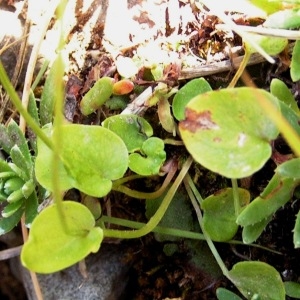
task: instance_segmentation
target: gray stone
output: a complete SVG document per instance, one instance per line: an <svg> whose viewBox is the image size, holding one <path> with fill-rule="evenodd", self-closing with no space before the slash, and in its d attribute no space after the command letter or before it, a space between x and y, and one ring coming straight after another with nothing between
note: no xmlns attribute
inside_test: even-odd
<svg viewBox="0 0 300 300"><path fill-rule="evenodd" d="M79 270L78 264L59 272L47 275L42 274L38 274L38 278L41 288L44 300L108 300L120 299L127 284L126 275L128 268L122 261L122 257L125 252L123 245L109 244L103 245L98 253L89 255L86 259L87 277L86 279ZM20 264L20 271L29 300L37 300L34 292L30 276L28 270L24 269Z"/></svg>

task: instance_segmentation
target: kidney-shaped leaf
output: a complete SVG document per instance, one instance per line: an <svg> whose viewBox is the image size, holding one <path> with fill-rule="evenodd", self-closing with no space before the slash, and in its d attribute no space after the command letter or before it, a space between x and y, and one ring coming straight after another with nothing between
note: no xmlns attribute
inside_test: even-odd
<svg viewBox="0 0 300 300"><path fill-rule="evenodd" d="M95 221L93 216L87 207L79 203L71 201L65 201L61 203L63 218L62 220L56 204L50 206L43 210L35 219L32 224L28 240L24 245L21 254L21 260L23 265L34 272L43 273L50 273L58 271L68 267L81 260L92 252L97 252L103 239L103 233L101 227L95 227Z"/></svg>
<svg viewBox="0 0 300 300"><path fill-rule="evenodd" d="M203 221L203 225L205 229L210 236L212 240L221 242L222 241L227 241L233 238L237 231L238 227L236 223L236 218L234 205L233 192L231 188L227 188L219 191L215 194L208 197L202 202L201 206L204 211ZM248 204L250 200L250 195L248 191L240 188L238 191L241 206Z"/></svg>
<svg viewBox="0 0 300 300"><path fill-rule="evenodd" d="M246 261L235 264L229 272L229 278L236 286L239 290L247 299L251 299L270 300L270 299L283 300L285 299L285 289L282 281L280 275L275 268L267 264L262 262L249 261Z"/></svg>
<svg viewBox="0 0 300 300"><path fill-rule="evenodd" d="M269 142L277 137L278 130L265 111L260 104L260 100L267 101L272 105L279 109L278 100L269 93L263 90L245 87L231 89L226 89L218 91L213 91L202 94L192 99L187 105L185 112L185 119L179 123L179 128L184 144L195 160L210 170L230 178L241 178L249 176L261 168L271 156L271 147Z"/></svg>
<svg viewBox="0 0 300 300"><path fill-rule="evenodd" d="M130 154L129 159L129 168L136 173L145 176L153 175L158 174L160 169L166 158L166 153L164 149L164 142L160 139L156 137L151 137L145 141L142 146L141 151L143 153L134 153Z"/></svg>
<svg viewBox="0 0 300 300"><path fill-rule="evenodd" d="M123 176L128 166L128 154L127 149L123 141L116 134L105 128L98 126L90 126L74 124L65 125L60 128L60 133L61 139L59 147L61 162L59 162L59 173L54 175L59 177L60 188L63 190L74 187L89 195L97 197L101 197L107 194L110 190L112 185L111 181L119 178ZM35 167L37 180L45 187L51 191L53 188L53 163L51 150L39 140L38 143L38 154Z"/></svg>
<svg viewBox="0 0 300 300"><path fill-rule="evenodd" d="M198 95L212 90L208 82L203 78L198 78L192 80L187 83L175 94L172 105L173 114L177 120L183 120L184 118L184 111L187 104L191 99Z"/></svg>
<svg viewBox="0 0 300 300"><path fill-rule="evenodd" d="M102 122L102 126L112 131L118 135L124 142L127 147L128 152L133 152L139 150L142 146L143 142L149 137L153 135L153 130L150 124L143 118L133 114L126 114L122 115L117 115L107 118Z"/></svg>

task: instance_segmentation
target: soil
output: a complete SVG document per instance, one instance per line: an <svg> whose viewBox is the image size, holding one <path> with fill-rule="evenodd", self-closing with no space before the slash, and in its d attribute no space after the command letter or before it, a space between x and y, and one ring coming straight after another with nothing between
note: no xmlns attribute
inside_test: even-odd
<svg viewBox="0 0 300 300"><path fill-rule="evenodd" d="M132 0L118 3L118 9L114 10L113 1L93 1L87 9L83 9L85 1L76 1L74 19L70 20L72 26L67 39L69 43L70 64L67 71L65 116L71 123L98 124L105 118L121 111L108 106L85 118L80 112L78 105L82 97L100 76L109 76L117 80L121 77L116 67L117 56L130 57L139 54L142 65L133 82L137 88L126 101L131 101L136 98L139 88L153 87L158 83L147 75L153 58L160 57L171 62L164 70L162 81L170 87L181 86L196 75L195 70L203 74L214 89L227 87L234 73L235 59L243 54L240 37L216 30L221 21L217 17L210 15L193 1L175 0L161 0L155 1ZM128 284L121 299L135 299L139 300L156 299L216 299L215 292L218 287L225 287L239 294L234 286L217 271L210 272L195 263L189 244L183 240L159 243L153 234L134 241L122 241L129 250L124 256L124 264L130 266L127 276ZM247 260L257 260L267 262L276 268L284 280L300 282L299 253L293 246L293 229L296 215L300 208L300 202L295 195L290 202L278 211L256 243L279 252L279 254L253 247L216 243L218 250L229 269L238 261ZM287 68L288 58L282 54L274 65L264 62L248 68L248 72L257 86L267 89L272 78L279 78L285 82L297 97L299 97L298 84L291 81ZM144 202L123 197L115 192L105 199L101 199L104 209L104 213L109 211L114 216L142 221L146 221ZM11 272L8 261L0 261L0 299L27 299L23 287ZM247 184L252 197L258 196L273 175L276 165L271 159L265 167L255 174ZM204 198L227 184L229 180L201 169L205 188L202 192ZM143 112L145 118L150 119L156 136L165 138L173 136L164 131L158 123L156 106ZM229 12L237 24L256 25L262 23L262 18L241 12ZM135 183L138 190L153 191L161 184L161 177L151 180L140 180ZM1 58L7 69L11 69L20 54L17 47L14 56L2 54ZM14 12L16 6L20 1L0 1L0 9ZM283 154L289 154L290 150L282 139L278 139L275 144L276 150ZM178 157L187 153L166 147L168 157ZM18 118L8 105L3 115L3 124L12 116ZM175 245L177 250L173 255L169 256L164 252L165 245ZM15 85L21 94L24 75L20 75ZM38 96L43 87L43 79L35 91ZM47 34L55 32L52 22ZM95 11L102 6L102 10L95 18ZM199 166L193 166L195 178ZM2 243L0 251L10 246ZM124 11L119 7L124 4ZM241 238L238 232L236 239ZM45 44L51 42L46 39Z"/></svg>

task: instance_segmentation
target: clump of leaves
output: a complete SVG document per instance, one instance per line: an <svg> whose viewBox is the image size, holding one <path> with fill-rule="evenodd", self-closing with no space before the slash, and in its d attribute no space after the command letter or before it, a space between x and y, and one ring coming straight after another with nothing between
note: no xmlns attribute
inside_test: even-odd
<svg viewBox="0 0 300 300"><path fill-rule="evenodd" d="M7 127L1 124L0 127L0 144L8 157L5 161L4 157L0 159L0 201L2 208L0 222L0 234L4 234L12 229L19 223L21 217L25 212L25 223L29 226L37 214L38 198L37 200L36 184L34 176L34 162L28 147L28 145L23 133L12 119Z"/></svg>

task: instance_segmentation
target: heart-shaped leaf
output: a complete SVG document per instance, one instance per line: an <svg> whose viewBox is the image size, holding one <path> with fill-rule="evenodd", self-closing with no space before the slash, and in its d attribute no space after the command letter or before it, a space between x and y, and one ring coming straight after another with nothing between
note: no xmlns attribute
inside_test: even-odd
<svg viewBox="0 0 300 300"><path fill-rule="evenodd" d="M221 242L222 241L227 241L233 238L236 233L238 229L238 225L236 223L236 218L234 204L233 192L231 188L227 188L219 191L215 194L208 197L202 202L201 206L204 212L203 219L203 225L212 240ZM244 189L239 188L238 190L240 205L243 206L249 203L250 199L250 195L248 191Z"/></svg>
<svg viewBox="0 0 300 300"><path fill-rule="evenodd" d="M279 274L276 269L271 266L267 264L262 262L249 261L246 261L235 264L229 272L228 276L230 280L234 283L239 290L247 299L251 299L270 300L270 299L283 300L285 299L285 291L283 283Z"/></svg>
<svg viewBox="0 0 300 300"><path fill-rule="evenodd" d="M144 142L141 149L141 153L134 153L130 154L129 159L129 168L136 173L145 176L153 175L158 174L161 167L166 158L166 153L164 150L164 142L160 139L156 137L151 137Z"/></svg>
<svg viewBox="0 0 300 300"><path fill-rule="evenodd" d="M125 115L118 115L112 116L106 119L102 122L102 126L112 131L118 135L124 142L127 147L128 152L133 152L139 150L144 142L147 138L153 135L153 130L150 124L143 118L133 114L127 114L129 115L123 114Z"/></svg>
<svg viewBox="0 0 300 300"><path fill-rule="evenodd" d="M128 154L127 149L123 141L118 136L108 129L98 126L90 126L74 124L70 124L61 126L59 133L61 137L59 153L61 160L59 162L59 173L54 175L59 177L60 189L65 190L74 187L89 195L97 197L101 197L107 194L110 190L112 185L111 181L122 177L127 169L128 165ZM46 189L53 190L53 163L52 152L40 139L38 142L38 155L36 159L35 170L37 179ZM111 156L112 152L114 155L113 160Z"/></svg>
<svg viewBox="0 0 300 300"><path fill-rule="evenodd" d="M28 240L24 245L21 254L21 260L23 265L34 272L43 273L50 273L58 271L70 266L81 260L90 253L98 251L103 238L103 233L101 228L95 227L95 221L93 216L87 207L79 203L71 201L65 201L61 203L62 209L62 215L60 214L56 204L50 206L43 210L35 219L32 224Z"/></svg>
<svg viewBox="0 0 300 300"><path fill-rule="evenodd" d="M261 168L270 157L271 153L270 141L276 138L278 134L278 129L268 116L260 104L260 100L267 101L279 110L278 100L269 93L263 90L246 87L230 89L209 92L200 95L192 99L187 105L185 113L185 119L179 123L179 128L184 144L195 160L202 165L210 170L230 178L241 178L249 176Z"/></svg>
<svg viewBox="0 0 300 300"><path fill-rule="evenodd" d="M175 118L178 120L183 120L185 115L184 114L185 108L188 102L193 98L198 95L212 90L208 82L203 78L198 78L190 81L183 86L175 95L173 99L172 108L173 113Z"/></svg>

